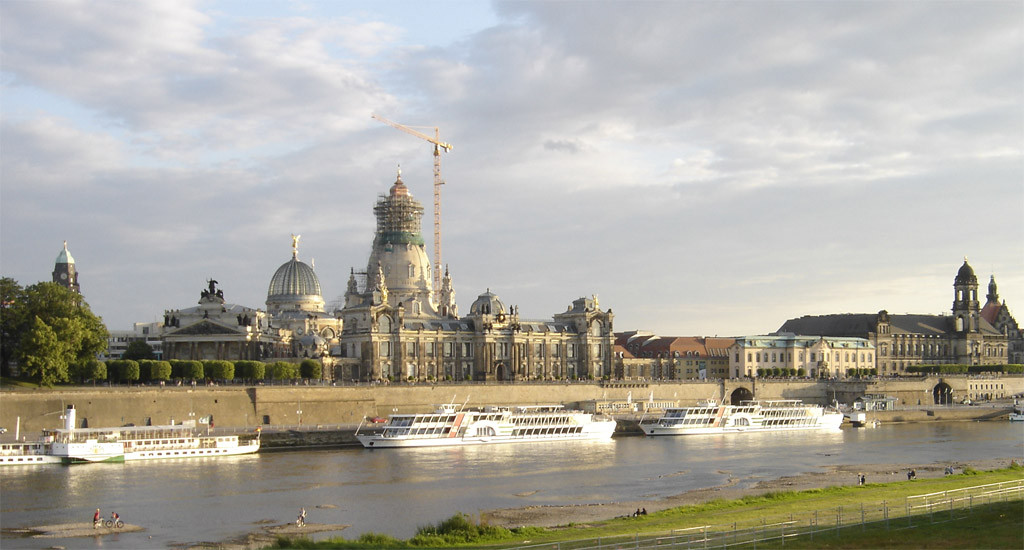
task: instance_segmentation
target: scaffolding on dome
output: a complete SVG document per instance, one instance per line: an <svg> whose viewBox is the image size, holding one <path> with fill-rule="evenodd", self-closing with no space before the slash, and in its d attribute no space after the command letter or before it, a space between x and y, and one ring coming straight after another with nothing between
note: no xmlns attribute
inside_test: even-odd
<svg viewBox="0 0 1024 550"><path fill-rule="evenodd" d="M410 244L421 246L425 244L421 232L421 220L424 209L422 205L409 195L393 194L389 196L380 195L378 201L374 207L374 212L377 219L377 243L382 244Z"/></svg>

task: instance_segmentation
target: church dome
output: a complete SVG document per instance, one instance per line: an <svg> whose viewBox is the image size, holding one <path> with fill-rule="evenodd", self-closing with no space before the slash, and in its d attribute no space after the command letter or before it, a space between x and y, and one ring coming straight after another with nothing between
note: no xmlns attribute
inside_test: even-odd
<svg viewBox="0 0 1024 550"><path fill-rule="evenodd" d="M293 235L293 252L292 259L279 267L271 279L266 302L269 310L273 315L290 310L322 312L324 305L319 280L312 267L298 260L298 254L297 250L298 236Z"/></svg>
<svg viewBox="0 0 1024 550"><path fill-rule="evenodd" d="M273 298L300 297L315 295L320 297L321 293L320 283L313 269L305 263L294 258L278 268L271 280L268 292L268 300Z"/></svg>
<svg viewBox="0 0 1024 550"><path fill-rule="evenodd" d="M488 290L477 298L470 307L470 315L493 314L504 313L506 310L505 306L499 298Z"/></svg>
<svg viewBox="0 0 1024 550"><path fill-rule="evenodd" d="M966 258L958 272L955 280L955 284L977 284L977 278L973 269L967 262Z"/></svg>

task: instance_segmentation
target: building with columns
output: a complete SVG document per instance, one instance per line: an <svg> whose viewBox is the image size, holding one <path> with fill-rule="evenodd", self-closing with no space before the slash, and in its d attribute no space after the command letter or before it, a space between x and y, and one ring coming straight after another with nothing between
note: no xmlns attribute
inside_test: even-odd
<svg viewBox="0 0 1024 550"><path fill-rule="evenodd" d="M763 372L775 369L796 370L798 375L819 378L845 378L850 369L856 369L866 373L874 369L876 356L874 347L868 339L855 337L806 336L789 333L778 333L773 335L745 336L736 340L729 350L729 369L733 377L757 377Z"/></svg>
<svg viewBox="0 0 1024 550"><path fill-rule="evenodd" d="M216 288L217 280L209 279L207 289L202 290L197 306L164 311L162 358L166 360L264 360L274 357L284 357L289 355L281 330L271 327L271 317L262 310L225 302L223 290Z"/></svg>
<svg viewBox="0 0 1024 550"><path fill-rule="evenodd" d="M292 257L275 271L268 288L265 311L257 308L227 303L217 281L210 279L207 288L201 292L198 305L190 308L166 310L161 332L163 358L193 360L276 360L295 361L307 358L319 359L327 366L331 365L330 348L337 345L341 327L341 319L326 312L319 281L313 268L298 259L299 235L292 235Z"/></svg>
<svg viewBox="0 0 1024 550"><path fill-rule="evenodd" d="M467 316L459 317L451 275L447 267L435 299L431 269L421 232L423 207L408 191L399 174L387 194L380 196L373 209L378 223L365 271L351 270L340 315L342 328L335 364L336 378L348 380L377 381L406 380L467 380L490 381L547 380L574 378L599 378L612 375L612 311L601 311L596 296L574 300L565 312L554 314L550 320L531 320L521 317L518 307L507 305L489 289L475 299Z"/></svg>

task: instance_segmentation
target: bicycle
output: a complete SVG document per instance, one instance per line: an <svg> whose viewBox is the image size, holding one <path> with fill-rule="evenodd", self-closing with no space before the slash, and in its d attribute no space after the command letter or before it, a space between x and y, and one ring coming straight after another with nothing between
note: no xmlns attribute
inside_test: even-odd
<svg viewBox="0 0 1024 550"><path fill-rule="evenodd" d="M117 528L119 529L124 527L124 523L121 519L115 520L109 520L109 519L102 522L104 527L111 528Z"/></svg>

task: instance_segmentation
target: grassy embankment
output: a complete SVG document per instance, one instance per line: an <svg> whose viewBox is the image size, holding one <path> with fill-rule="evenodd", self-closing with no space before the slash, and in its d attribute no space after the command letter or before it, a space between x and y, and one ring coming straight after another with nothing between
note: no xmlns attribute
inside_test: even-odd
<svg viewBox="0 0 1024 550"><path fill-rule="evenodd" d="M664 534L674 529L683 529L706 525L730 525L751 526L779 521L842 508L858 518L861 506L879 506L885 501L894 513L888 529L883 523L871 523L813 535L785 539L785 548L1024 548L1024 500L974 506L970 513L957 513L951 518L940 517L934 522L920 518L908 522L906 518L896 519L907 497L1024 478L1024 467L1014 464L1009 468L985 472L968 470L963 474L931 479L817 489L797 492L775 492L733 500L717 500L703 504L669 509L639 517L616 518L583 526L573 525L549 529L534 527L511 529L486 525L460 513L436 525L421 527L413 538L402 541L386 535L367 533L353 541L337 538L316 542L306 539L280 538L272 548L382 548L477 547L500 548L606 537ZM782 547L777 541L757 543L760 548Z"/></svg>
<svg viewBox="0 0 1024 550"><path fill-rule="evenodd" d="M17 379L5 377L0 377L0 388L7 389L37 389L41 387L38 383Z"/></svg>

